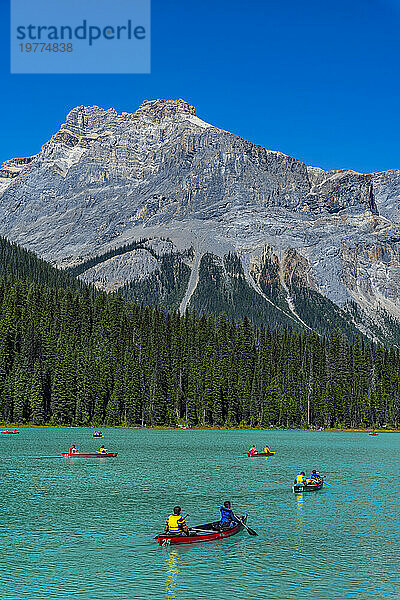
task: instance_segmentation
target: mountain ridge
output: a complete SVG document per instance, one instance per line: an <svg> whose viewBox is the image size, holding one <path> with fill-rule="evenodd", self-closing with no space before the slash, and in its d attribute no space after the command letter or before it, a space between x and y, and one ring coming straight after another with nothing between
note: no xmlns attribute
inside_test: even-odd
<svg viewBox="0 0 400 600"><path fill-rule="evenodd" d="M65 122L35 156L4 161L0 169L0 234L29 248L56 265L69 268L141 239L156 244L163 239L170 240L175 273L166 274L166 260L149 255L149 248L140 248L121 259L111 258L103 267L97 283L101 288L101 279L112 281L107 289L122 289L127 286L140 298L140 286L145 286L146 277L153 282L144 294L147 298L158 287L160 296L170 297L157 278L172 282L175 276L184 278L172 285L181 291L188 284L181 298L173 292L174 308L197 308L208 304L196 294L205 260L220 282L220 288L214 291L224 306L233 306L232 315L239 314L238 300L232 297L233 276L226 267L229 254L237 255L243 274L234 273L248 287L250 318L268 302L287 312L304 327L312 326L298 312L306 294L321 296L317 304L331 302L352 321L350 303L355 303L361 316L356 328L364 328L372 338L397 340L400 309L397 291L400 280L400 170L363 174L347 169L325 171L277 151L269 150L205 122L196 116L194 107L183 100L158 100L144 101L133 114L97 107L76 107L69 112ZM86 272L86 279L96 285L96 271ZM267 269L265 262L266 254L272 255ZM119 273L118 288L113 271ZM395 324L388 327L387 318Z"/></svg>

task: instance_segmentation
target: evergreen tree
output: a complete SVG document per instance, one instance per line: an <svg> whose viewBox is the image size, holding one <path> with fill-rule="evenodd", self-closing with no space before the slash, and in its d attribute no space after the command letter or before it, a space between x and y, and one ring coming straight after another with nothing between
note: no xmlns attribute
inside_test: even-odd
<svg viewBox="0 0 400 600"><path fill-rule="evenodd" d="M39 363L37 360L34 366L29 397L30 417L32 422L36 425L40 425L44 423L45 418L44 403L44 394L41 369Z"/></svg>

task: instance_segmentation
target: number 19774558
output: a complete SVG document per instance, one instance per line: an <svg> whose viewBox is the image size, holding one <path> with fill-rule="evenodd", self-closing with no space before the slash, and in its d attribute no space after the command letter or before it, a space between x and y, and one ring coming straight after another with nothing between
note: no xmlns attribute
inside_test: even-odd
<svg viewBox="0 0 400 600"><path fill-rule="evenodd" d="M73 47L72 43L60 43L56 42L50 43L42 42L38 42L30 43L28 42L19 44L20 51L28 53L33 52L33 53L40 52L62 52L73 52Z"/></svg>

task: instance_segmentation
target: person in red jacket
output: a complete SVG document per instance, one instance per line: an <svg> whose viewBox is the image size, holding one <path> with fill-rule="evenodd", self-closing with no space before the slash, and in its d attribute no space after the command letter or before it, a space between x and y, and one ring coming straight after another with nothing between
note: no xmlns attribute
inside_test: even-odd
<svg viewBox="0 0 400 600"><path fill-rule="evenodd" d="M74 454L79 452L77 450L75 446L76 445L72 445L69 451L70 454Z"/></svg>

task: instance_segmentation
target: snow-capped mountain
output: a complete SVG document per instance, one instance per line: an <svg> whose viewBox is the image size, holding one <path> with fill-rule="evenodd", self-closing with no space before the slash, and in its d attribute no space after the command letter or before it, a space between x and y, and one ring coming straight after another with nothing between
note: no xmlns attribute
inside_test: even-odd
<svg viewBox="0 0 400 600"><path fill-rule="evenodd" d="M195 114L195 109L183 100L146 100L135 113L117 114L115 110L81 106L72 110L58 131L34 157L7 160L0 169L0 234L30 249L58 266L71 267L82 278L108 290L120 289L140 301L154 301L183 311L187 308L251 317L259 323L268 321L324 331L346 324L376 338L400 341L397 330L400 319L400 254L400 169L364 175L350 170L325 171L275 151L266 149L200 120Z"/></svg>

